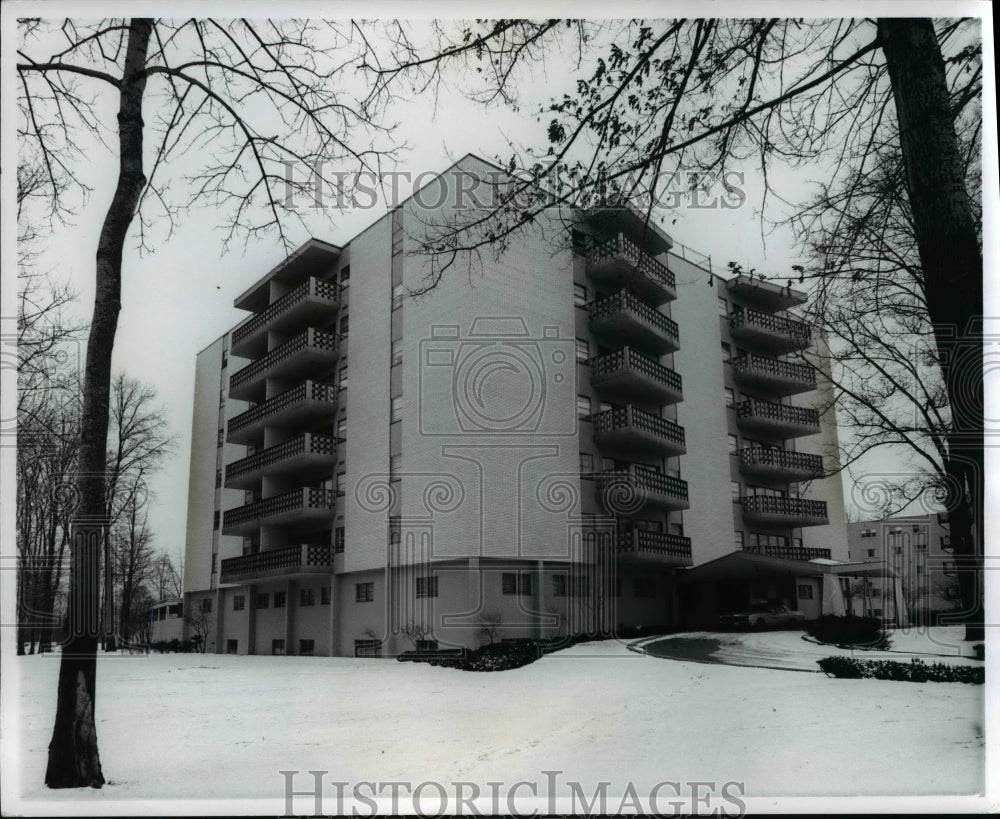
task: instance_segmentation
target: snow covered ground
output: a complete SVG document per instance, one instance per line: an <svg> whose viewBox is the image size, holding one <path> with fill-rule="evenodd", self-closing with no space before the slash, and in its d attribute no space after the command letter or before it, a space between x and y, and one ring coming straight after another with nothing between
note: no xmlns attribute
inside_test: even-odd
<svg viewBox="0 0 1000 819"><path fill-rule="evenodd" d="M491 781L503 783L501 793L523 780L522 795L550 790L565 798L573 781L589 799L601 781L609 782L607 812L615 811L631 783L636 793L647 794L657 782L714 782L715 807L723 782L739 782L746 798L819 795L976 794L984 788L984 686L831 679L822 674L672 661L646 656L610 641L578 645L511 672L477 674L389 660L208 655L163 655L102 658L99 663L98 732L107 785L101 790L48 791L42 784L53 714L58 662L54 656L8 657L3 674L17 696L4 724L6 739L5 795L21 794L25 801L5 807L18 812L132 812L142 808L134 800L221 799L199 810L222 813L249 807L233 799L270 799L255 812L284 813L284 770L302 771L292 779L295 791L311 788L310 770L326 771L324 782L441 782L452 797L456 781L474 782L488 795ZM788 656L788 633L753 634L760 647ZM336 813L335 789L325 788L324 812ZM152 806L161 813L184 809L182 801ZM298 812L312 813L313 799L304 797L296 802ZM661 790L661 812L677 790Z"/></svg>

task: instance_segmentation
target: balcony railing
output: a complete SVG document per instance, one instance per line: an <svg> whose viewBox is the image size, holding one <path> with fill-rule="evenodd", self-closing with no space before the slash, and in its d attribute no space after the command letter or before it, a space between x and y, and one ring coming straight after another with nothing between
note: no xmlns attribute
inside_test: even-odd
<svg viewBox="0 0 1000 819"><path fill-rule="evenodd" d="M649 303L657 305L676 298L675 276L665 265L655 259L626 235L619 234L606 240L592 244L587 252L587 274L593 280L606 285L615 287L624 286Z"/></svg>
<svg viewBox="0 0 1000 819"><path fill-rule="evenodd" d="M277 525L327 517L335 505L336 493L332 490L303 487L268 498L259 500L224 512L223 529L225 534L235 534L248 533L262 525Z"/></svg>
<svg viewBox="0 0 1000 819"><path fill-rule="evenodd" d="M754 344L773 352L780 353L801 349L808 346L812 339L812 330L810 324L747 308L740 308L729 314L730 333L739 341L749 344Z"/></svg>
<svg viewBox="0 0 1000 819"><path fill-rule="evenodd" d="M820 429L819 413L813 409L763 401L756 399L748 399L734 405L737 421L740 427L749 431L766 434L785 439L818 433Z"/></svg>
<svg viewBox="0 0 1000 819"><path fill-rule="evenodd" d="M677 324L668 317L626 290L621 290L614 294L591 302L588 307L591 328L609 339L635 346L659 355L679 349L679 334Z"/></svg>
<svg viewBox="0 0 1000 819"><path fill-rule="evenodd" d="M230 395L240 400L253 400L249 393L274 369L279 376L289 378L308 373L310 369L330 369L340 353L340 338L338 334L312 328L308 328L280 346L233 374L230 380Z"/></svg>
<svg viewBox="0 0 1000 819"><path fill-rule="evenodd" d="M648 400L652 403L666 404L681 401L683 396L681 375L627 346L613 352L590 359L590 382L595 389L607 393Z"/></svg>
<svg viewBox="0 0 1000 819"><path fill-rule="evenodd" d="M305 381L230 419L227 426L228 440L233 443L249 443L263 425L281 426L285 424L305 425L328 419L332 423L336 412L340 390L338 386L309 381Z"/></svg>
<svg viewBox="0 0 1000 819"><path fill-rule="evenodd" d="M800 547L784 545L753 545L747 544L742 547L742 551L755 554L778 558L807 561L817 559L831 559L831 550L817 547Z"/></svg>
<svg viewBox="0 0 1000 819"><path fill-rule="evenodd" d="M333 560L333 553L331 545L315 544L299 544L264 551L247 555L224 559L220 562L220 582L227 583L240 582L300 574L323 573L331 571Z"/></svg>
<svg viewBox="0 0 1000 819"><path fill-rule="evenodd" d="M329 471L336 460L336 438L324 435L305 433L236 461L226 467L226 485L233 488L242 488L250 485L263 474L276 475L294 471L298 477L307 478L316 475L316 469Z"/></svg>
<svg viewBox="0 0 1000 819"><path fill-rule="evenodd" d="M765 523L794 526L824 525L828 523L827 504L823 501L808 499L783 497L767 495L742 496L741 501L744 516L749 520L754 520Z"/></svg>
<svg viewBox="0 0 1000 819"><path fill-rule="evenodd" d="M672 510L681 510L689 507L687 482L640 465L631 465L625 470L611 470L593 473L598 495L604 508L611 514L629 516L639 514L648 504Z"/></svg>
<svg viewBox="0 0 1000 819"><path fill-rule="evenodd" d="M591 416L594 442L603 446L621 446L627 448L652 449L668 455L677 455L686 453L685 432L683 427L673 422L631 405L627 405L600 412Z"/></svg>
<svg viewBox="0 0 1000 819"><path fill-rule="evenodd" d="M342 289L339 284L310 277L262 311L256 314L233 331L231 343L233 354L240 355L253 353L250 342L262 336L268 330L288 329L290 325L296 324L300 327L325 315L332 317L340 302Z"/></svg>
<svg viewBox="0 0 1000 819"><path fill-rule="evenodd" d="M630 560L653 561L678 566L690 566L692 561L692 553L691 538L644 529L626 525L619 527L614 543L614 548L620 559Z"/></svg>
<svg viewBox="0 0 1000 819"><path fill-rule="evenodd" d="M767 390L776 395L790 395L815 389L816 385L815 373L812 368L806 365L753 354L746 354L733 359L733 374L737 381L760 389Z"/></svg>
<svg viewBox="0 0 1000 819"><path fill-rule="evenodd" d="M804 480L818 478L823 472L823 461L820 455L797 452L779 448L761 447L748 447L740 450L740 469L745 474L789 480Z"/></svg>

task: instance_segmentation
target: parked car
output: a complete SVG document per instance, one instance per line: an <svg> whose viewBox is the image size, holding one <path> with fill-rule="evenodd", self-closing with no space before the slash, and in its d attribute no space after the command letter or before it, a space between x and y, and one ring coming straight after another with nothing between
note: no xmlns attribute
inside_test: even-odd
<svg viewBox="0 0 1000 819"><path fill-rule="evenodd" d="M753 603L747 611L723 615L720 618L720 625L727 628L750 629L779 628L790 628L801 627L805 619L805 615L802 611L792 610L780 603Z"/></svg>

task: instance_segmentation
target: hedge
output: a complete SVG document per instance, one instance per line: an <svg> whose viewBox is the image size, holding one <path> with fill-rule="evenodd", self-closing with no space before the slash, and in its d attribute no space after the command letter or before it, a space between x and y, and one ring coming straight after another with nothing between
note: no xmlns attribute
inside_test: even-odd
<svg viewBox="0 0 1000 819"><path fill-rule="evenodd" d="M838 645L877 647L885 644L886 640L879 618L853 616L825 615L804 624L805 631L820 642Z"/></svg>
<svg viewBox="0 0 1000 819"><path fill-rule="evenodd" d="M887 660L866 660L847 657L827 657L818 661L819 666L828 676L851 679L874 679L917 682L959 682L973 684L985 684L985 668L981 666L963 665L952 665L940 663L928 664L914 657L909 663Z"/></svg>

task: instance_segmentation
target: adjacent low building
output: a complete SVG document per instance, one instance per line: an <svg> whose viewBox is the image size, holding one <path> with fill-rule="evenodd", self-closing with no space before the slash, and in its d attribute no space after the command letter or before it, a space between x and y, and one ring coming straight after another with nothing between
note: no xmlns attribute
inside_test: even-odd
<svg viewBox="0 0 1000 819"><path fill-rule="evenodd" d="M695 255L630 210L554 214L501 255L446 268L437 287L418 299L409 297L441 270L426 256L415 252L414 236L447 219L454 192L469 189L497 169L468 157L343 246L313 238L236 298L249 317L201 352L197 359L185 573L187 609L209 619L208 650L245 654L384 655L421 645L474 646L489 638L552 637L579 632L626 633L714 619L763 595L801 607L811 606L824 595L820 567L848 562L840 478L822 478L834 465L837 434L828 379L797 356L822 340L793 313L807 298L789 284L712 273L707 258ZM726 592L706 601L684 579L690 569L729 558ZM758 582L778 562L800 569L801 580L769 586Z"/></svg>

